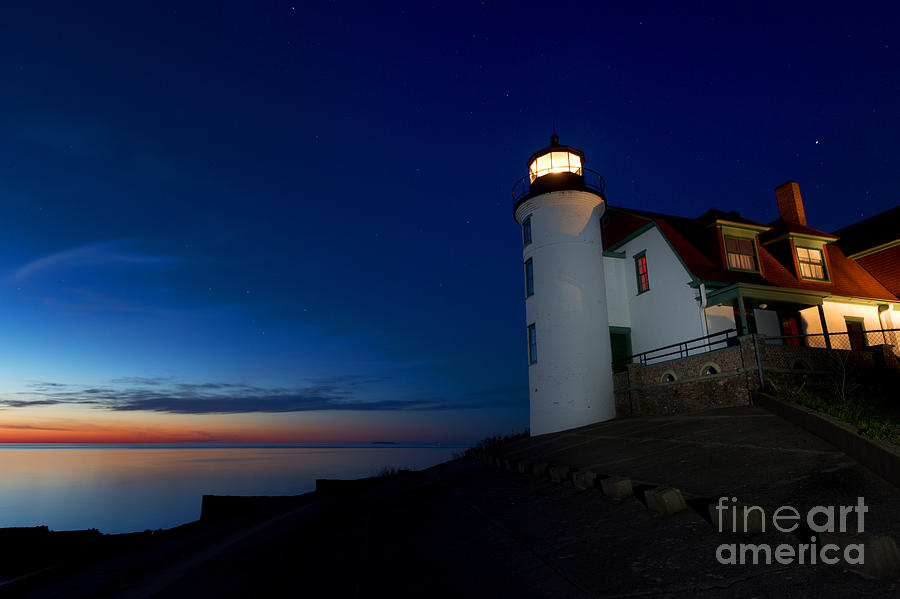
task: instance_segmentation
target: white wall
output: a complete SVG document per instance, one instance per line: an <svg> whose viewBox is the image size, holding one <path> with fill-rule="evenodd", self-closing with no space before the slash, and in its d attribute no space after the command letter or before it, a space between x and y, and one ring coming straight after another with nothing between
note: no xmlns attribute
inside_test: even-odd
<svg viewBox="0 0 900 599"><path fill-rule="evenodd" d="M639 353L705 335L699 311L698 290L690 287L691 277L657 227L653 227L618 249L625 252L625 282L624 289L630 315L633 353ZM634 256L645 250L650 290L638 295L634 261Z"/></svg>
<svg viewBox="0 0 900 599"><path fill-rule="evenodd" d="M764 335L776 337L782 335L780 321L777 312L773 310L759 309L754 309L753 313L756 325L757 332Z"/></svg>
<svg viewBox="0 0 900 599"><path fill-rule="evenodd" d="M823 308L829 333L843 333L847 332L845 316L863 318L865 331L882 329L878 316L877 306L871 306L836 302L825 300L823 304ZM823 333L817 306L800 311L804 322L805 332L810 334Z"/></svg>
<svg viewBox="0 0 900 599"><path fill-rule="evenodd" d="M631 327L631 318L629 310L629 296L627 292L626 273L634 277L634 267L633 260L609 257L604 257L603 261L606 285L608 320L610 326Z"/></svg>
<svg viewBox="0 0 900 599"><path fill-rule="evenodd" d="M885 329L895 329L900 328L900 306L894 304L890 309L883 312L882 317L883 324ZM900 333L896 332L891 332L886 334L886 341L894 346L894 353L900 356Z"/></svg>
<svg viewBox="0 0 900 599"><path fill-rule="evenodd" d="M712 305L707 307L706 314L709 334L719 332L736 328L734 314L733 306L729 305Z"/></svg>
<svg viewBox="0 0 900 599"><path fill-rule="evenodd" d="M606 205L599 196L586 192L567 190L542 194L526 201L515 211L518 223L531 216L533 242L523 249L523 260L533 260L534 294L526 299L526 324L535 324L537 344L537 363L529 365L529 385L531 416L531 434L538 435L568 429L615 418L610 344L600 220Z"/></svg>
<svg viewBox="0 0 900 599"><path fill-rule="evenodd" d="M889 310L882 314L882 319L879 319L877 306L845 303L825 300L823 304L823 309L829 334L847 333L845 316L862 318L865 331L877 331L886 328L893 328L893 323L898 322L899 313L893 310ZM823 332L817 307L811 307L800 312L803 322L803 332L811 334L819 334ZM867 342L871 345L886 343L895 345L894 350L900 356L900 346L896 342L900 340L889 333L885 336L874 334L867 334ZM845 335L841 337L832 337L832 343L835 347L845 349L848 341ZM819 345L814 337L809 343Z"/></svg>

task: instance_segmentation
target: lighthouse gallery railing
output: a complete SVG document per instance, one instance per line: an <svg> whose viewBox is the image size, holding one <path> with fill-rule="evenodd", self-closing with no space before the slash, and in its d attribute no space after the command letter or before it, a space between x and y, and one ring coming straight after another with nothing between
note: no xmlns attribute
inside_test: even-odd
<svg viewBox="0 0 900 599"><path fill-rule="evenodd" d="M552 173L536 178L533 183L530 179L532 175L527 175L521 178L512 188L512 200L514 209L521 202L532 194L539 186L535 186L546 176L562 175L571 174L567 172L561 173ZM582 167L577 174L583 176L583 181L584 189L591 190L597 192L601 195L605 195L605 182L602 176L595 171Z"/></svg>

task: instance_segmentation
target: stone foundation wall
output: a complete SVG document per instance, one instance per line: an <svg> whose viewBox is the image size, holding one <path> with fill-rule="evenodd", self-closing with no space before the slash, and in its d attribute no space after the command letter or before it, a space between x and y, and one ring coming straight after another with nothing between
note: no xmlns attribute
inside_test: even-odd
<svg viewBox="0 0 900 599"><path fill-rule="evenodd" d="M866 350L850 351L776 345L768 345L759 337L755 346L753 336L739 338L738 346L650 365L629 364L626 372L614 374L615 403L617 416L661 415L703 410L718 407L745 405L750 404L751 393L760 390L758 363L762 364L766 385L781 388L800 385L807 379L820 379L838 369L851 366L863 370L886 367L900 372L900 362L890 346L876 346ZM710 367L715 370L715 374L706 374Z"/></svg>
<svg viewBox="0 0 900 599"><path fill-rule="evenodd" d="M649 365L629 364L627 372L617 374L614 379L617 416L660 415L702 410L719 407L749 404L749 380L755 373L756 361L752 337L746 337L736 346L703 354Z"/></svg>

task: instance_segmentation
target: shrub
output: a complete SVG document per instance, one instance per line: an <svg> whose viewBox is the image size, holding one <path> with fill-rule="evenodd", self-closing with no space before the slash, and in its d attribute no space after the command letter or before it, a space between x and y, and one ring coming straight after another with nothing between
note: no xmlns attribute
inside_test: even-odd
<svg viewBox="0 0 900 599"><path fill-rule="evenodd" d="M530 431L526 428L525 430L519 433L513 433L506 435L495 435L491 437L484 438L474 446L474 449L485 450L491 449L504 444L521 439L530 437Z"/></svg>

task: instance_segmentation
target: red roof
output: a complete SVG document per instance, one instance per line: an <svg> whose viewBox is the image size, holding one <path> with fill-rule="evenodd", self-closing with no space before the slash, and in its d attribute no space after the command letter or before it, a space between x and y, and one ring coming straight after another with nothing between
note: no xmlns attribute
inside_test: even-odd
<svg viewBox="0 0 900 599"><path fill-rule="evenodd" d="M889 290L895 295L900 297L900 246L895 246L857 259L856 262L875 277Z"/></svg>
<svg viewBox="0 0 900 599"><path fill-rule="evenodd" d="M836 240L839 238L835 235L828 233L794 222L779 219L769 224L772 229L771 231L764 233L760 235L760 240L764 243L787 233L791 233L807 235Z"/></svg>
<svg viewBox="0 0 900 599"><path fill-rule="evenodd" d="M609 206L604 220L603 239L605 249L612 248L632 234L651 223L656 225L693 276L704 282L730 284L739 282L802 290L822 291L834 295L897 301L897 297L864 268L844 255L834 243L826 245L826 259L830 281L824 282L802 280L793 273L794 265L783 265L762 243L756 243L761 270L760 274L728 270L723 262L717 228L708 226L717 220L723 220L766 227L735 214L712 210L694 219ZM761 234L771 238L776 231L800 233L838 239L834 236L796 223L788 223L779 220L772 224L773 230ZM897 277L900 284L900 260L895 260Z"/></svg>

